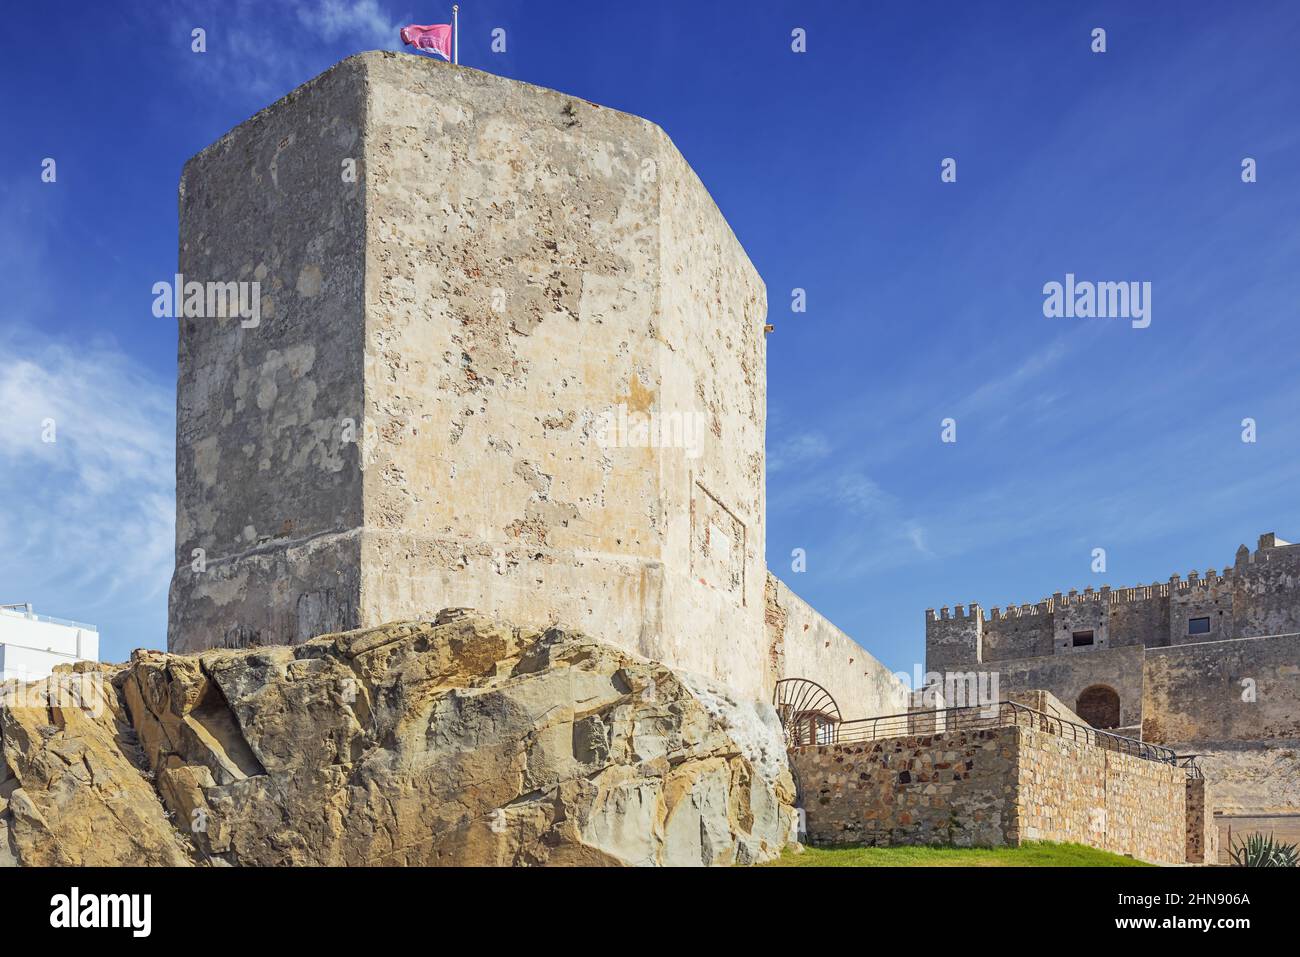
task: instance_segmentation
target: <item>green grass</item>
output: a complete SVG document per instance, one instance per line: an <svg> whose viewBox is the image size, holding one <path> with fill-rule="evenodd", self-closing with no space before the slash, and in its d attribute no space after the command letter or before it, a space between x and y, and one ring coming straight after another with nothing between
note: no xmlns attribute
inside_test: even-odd
<svg viewBox="0 0 1300 957"><path fill-rule="evenodd" d="M999 848L907 847L867 847L851 846L831 848L806 847L801 853L786 851L779 860L765 866L818 867L1043 867L1054 866L1077 867L1119 867L1152 866L1130 858L1078 844L1060 844L1045 842L1027 842L1019 847Z"/></svg>

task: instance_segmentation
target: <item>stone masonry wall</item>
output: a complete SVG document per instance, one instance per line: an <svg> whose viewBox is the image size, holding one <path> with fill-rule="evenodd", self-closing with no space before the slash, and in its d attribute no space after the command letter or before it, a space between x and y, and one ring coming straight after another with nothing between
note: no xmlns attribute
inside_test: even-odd
<svg viewBox="0 0 1300 957"><path fill-rule="evenodd" d="M367 210L366 417L375 438L367 447L366 517L362 548L362 625L372 625L443 605L465 605L515 620L564 622L676 667L715 677L751 697L765 697L763 614L764 567L765 289L706 189L661 129L645 120L528 84L407 55L366 54L370 95ZM603 422L648 421L682 424L681 434L602 437Z"/></svg>
<svg viewBox="0 0 1300 957"><path fill-rule="evenodd" d="M982 667L998 673L1000 692L1007 693L1043 689L1052 693L1068 708L1077 710L1079 695L1091 686L1100 684L1113 688L1120 698L1120 727L1138 726L1142 716L1143 690L1143 662L1145 648L1129 646L1112 648L1085 655L1053 655L996 662Z"/></svg>
<svg viewBox="0 0 1300 957"><path fill-rule="evenodd" d="M844 719L904 713L908 710L909 691L906 685L859 644L820 614L769 572L766 596L769 660L777 678L806 678L823 686L835 698Z"/></svg>
<svg viewBox="0 0 1300 957"><path fill-rule="evenodd" d="M1260 638L1244 638L1147 650L1142 714L1144 739L1158 742L1191 742L1260 741L1300 738L1300 634Z"/></svg>
<svg viewBox="0 0 1300 957"><path fill-rule="evenodd" d="M802 747L790 750L790 758L806 820L808 842L815 844L1002 846L1019 842L1019 821L1016 797L1018 742L1013 727L892 738L857 744Z"/></svg>
<svg viewBox="0 0 1300 957"><path fill-rule="evenodd" d="M1186 856L1185 770L1031 728L1019 728L1018 797L1021 839L1080 843L1156 863L1182 863Z"/></svg>
<svg viewBox="0 0 1300 957"><path fill-rule="evenodd" d="M1283 814L1300 817L1300 737L1256 742L1227 741L1221 742L1200 741L1168 743L1178 754L1196 754L1198 763L1206 776L1213 782L1215 807L1219 813L1236 815Z"/></svg>
<svg viewBox="0 0 1300 957"><path fill-rule="evenodd" d="M1186 861L1190 863L1216 863L1219 859L1219 831L1213 815L1214 802L1213 789L1205 778L1188 778L1186 782L1186 810L1187 828Z"/></svg>
<svg viewBox="0 0 1300 957"><path fill-rule="evenodd" d="M791 751L791 761L806 814L808 840L815 844L861 843L870 845L947 844L958 846L1016 845L1025 840L1076 842L1158 863L1182 863L1187 848L1185 771L1025 727L1000 728L903 737L859 744L802 747Z"/></svg>
<svg viewBox="0 0 1300 957"><path fill-rule="evenodd" d="M1143 738L1170 746L1181 754L1196 754L1206 776L1213 782L1215 810L1225 814L1300 815L1300 636L1291 635L1184 645L1147 651L1143 711Z"/></svg>
<svg viewBox="0 0 1300 957"><path fill-rule="evenodd" d="M361 157L365 124L364 69L355 58L310 81L187 161L179 185L179 270L187 282L260 283L260 321L246 327L238 317L182 317L178 322L176 562L169 600L168 642L173 650L245 646L263 639L290 642L358 626L360 533L363 511L363 476L358 445L345 438L345 422L361 420L364 376L362 342L365 180L341 178L342 160Z"/></svg>

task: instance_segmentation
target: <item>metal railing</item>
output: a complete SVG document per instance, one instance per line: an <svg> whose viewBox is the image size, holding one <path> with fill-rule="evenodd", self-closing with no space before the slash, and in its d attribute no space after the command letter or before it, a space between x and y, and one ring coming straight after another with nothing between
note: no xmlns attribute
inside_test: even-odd
<svg viewBox="0 0 1300 957"><path fill-rule="evenodd" d="M1186 770L1188 778L1193 779L1203 779L1204 775L1197 761L1198 755L1192 754L1190 755L1181 755L1176 758L1177 766Z"/></svg>
<svg viewBox="0 0 1300 957"><path fill-rule="evenodd" d="M75 628L98 633L98 627L92 624L37 614L32 609L31 603L9 603L0 605L0 615L22 618L33 621Z"/></svg>
<svg viewBox="0 0 1300 957"><path fill-rule="evenodd" d="M845 721L829 725L821 722L811 725L804 734L802 729L795 729L788 735L796 747L854 744L899 737L940 734L949 732L988 730L1009 727L1028 727L1054 734L1060 737L1149 760L1181 767L1176 754L1172 749L1117 734L1044 713L1012 701L1001 701L994 704L936 709Z"/></svg>

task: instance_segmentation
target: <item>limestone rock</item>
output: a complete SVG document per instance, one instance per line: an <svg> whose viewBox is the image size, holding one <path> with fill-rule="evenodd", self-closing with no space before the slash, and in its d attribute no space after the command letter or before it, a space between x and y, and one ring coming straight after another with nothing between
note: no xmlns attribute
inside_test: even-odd
<svg viewBox="0 0 1300 957"><path fill-rule="evenodd" d="M138 651L128 665L109 670L103 709L74 711L0 705L4 760L0 781L0 862L277 865L544 864L711 865L762 861L775 856L792 837L794 790L774 713L764 704L741 703L720 688L577 633L517 629L470 612L450 610L431 622L408 622L321 637L297 646L207 651L195 657Z"/></svg>
<svg viewBox="0 0 1300 957"><path fill-rule="evenodd" d="M181 865L190 860L185 840L172 826L145 771L145 763L119 697L109 680L112 674L93 666L75 672L63 671L44 681L24 685L10 681L0 688L0 864L55 865Z"/></svg>

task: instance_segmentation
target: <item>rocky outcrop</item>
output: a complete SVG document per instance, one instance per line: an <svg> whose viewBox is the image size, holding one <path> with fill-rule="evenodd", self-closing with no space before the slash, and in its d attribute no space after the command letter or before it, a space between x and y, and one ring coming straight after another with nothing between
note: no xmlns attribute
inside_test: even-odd
<svg viewBox="0 0 1300 957"><path fill-rule="evenodd" d="M111 682L112 672L95 666L24 685L11 681L0 687L0 865L183 865L193 859L184 837L175 830L145 770L130 722Z"/></svg>
<svg viewBox="0 0 1300 957"><path fill-rule="evenodd" d="M683 865L750 863L773 858L793 835L793 788L775 715L766 705L739 702L717 687L584 636L559 630L528 632L465 611L446 611L433 622L412 622L326 636L302 644L180 656L139 650L128 664L11 689L0 708L0 862L30 864L412 865L417 864L552 865L592 864ZM94 687L74 702L50 703L74 679Z"/></svg>

